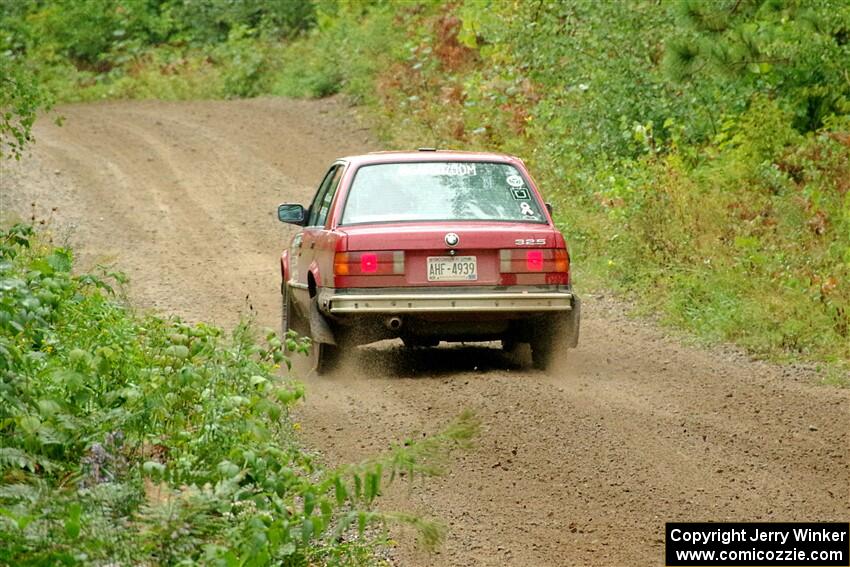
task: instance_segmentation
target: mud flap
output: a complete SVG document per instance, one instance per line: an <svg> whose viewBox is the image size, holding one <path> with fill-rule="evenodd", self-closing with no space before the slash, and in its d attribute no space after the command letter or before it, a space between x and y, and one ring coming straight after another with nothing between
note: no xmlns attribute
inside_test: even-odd
<svg viewBox="0 0 850 567"><path fill-rule="evenodd" d="M580 297L574 295L572 298L572 308L565 320L565 336L568 348L576 348L578 344L580 329L581 307Z"/></svg>
<svg viewBox="0 0 850 567"><path fill-rule="evenodd" d="M325 318L319 310L317 297L312 297L310 305L309 321L311 337L314 342L323 343L333 345L337 344L333 331Z"/></svg>

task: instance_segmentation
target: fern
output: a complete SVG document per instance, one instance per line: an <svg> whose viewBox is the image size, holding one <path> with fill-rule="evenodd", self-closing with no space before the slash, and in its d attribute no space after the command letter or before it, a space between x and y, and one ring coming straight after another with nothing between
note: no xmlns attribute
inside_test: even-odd
<svg viewBox="0 0 850 567"><path fill-rule="evenodd" d="M12 447L0 447L0 472L9 468L16 469L25 469L35 473L36 467L36 459L31 455L20 449Z"/></svg>

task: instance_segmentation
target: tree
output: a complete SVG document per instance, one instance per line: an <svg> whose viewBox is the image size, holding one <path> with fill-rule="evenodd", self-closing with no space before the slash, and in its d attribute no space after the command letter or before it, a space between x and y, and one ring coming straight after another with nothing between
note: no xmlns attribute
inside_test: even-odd
<svg viewBox="0 0 850 567"><path fill-rule="evenodd" d="M686 31L667 45L665 60L667 70L674 79L698 81L717 80L727 90L738 91L746 97L759 93L772 97L794 113L794 126L801 132L813 131L822 127L827 116L850 113L850 81L847 64L850 59L850 3L844 0L684 0L678 4L680 19Z"/></svg>

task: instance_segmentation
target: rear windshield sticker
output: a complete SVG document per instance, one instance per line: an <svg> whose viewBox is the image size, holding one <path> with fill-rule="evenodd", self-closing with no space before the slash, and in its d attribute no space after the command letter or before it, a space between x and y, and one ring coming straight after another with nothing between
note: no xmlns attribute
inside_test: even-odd
<svg viewBox="0 0 850 567"><path fill-rule="evenodd" d="M520 203L520 210L523 215L530 216L536 216L536 214L533 210L528 203L522 202L524 203Z"/></svg>
<svg viewBox="0 0 850 567"><path fill-rule="evenodd" d="M512 187L523 187L524 183L521 177L517 175L511 175L506 178L506 182Z"/></svg>
<svg viewBox="0 0 850 567"><path fill-rule="evenodd" d="M401 175L431 175L454 176L477 176L476 164L472 163L454 162L446 162L444 163L425 163L405 164L400 166L398 172Z"/></svg>
<svg viewBox="0 0 850 567"><path fill-rule="evenodd" d="M512 188L511 192L515 200L530 200L530 194L526 188Z"/></svg>

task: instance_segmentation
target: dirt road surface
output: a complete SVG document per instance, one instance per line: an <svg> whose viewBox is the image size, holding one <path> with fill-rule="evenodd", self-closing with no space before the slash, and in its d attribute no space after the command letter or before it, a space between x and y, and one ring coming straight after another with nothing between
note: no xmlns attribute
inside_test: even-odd
<svg viewBox="0 0 850 567"><path fill-rule="evenodd" d="M407 509L444 520L450 531L438 555L425 555L404 532L389 557L397 565L663 565L663 523L676 520L757 521L847 521L850 516L848 437L850 430L850 391L826 387L801 369L753 362L729 349L706 350L683 344L649 323L627 318L623 305L579 287L585 298L582 343L561 371L548 374L522 368L493 349L480 346L423 350L407 355L393 343L358 349L350 366L337 376L308 380L308 401L298 412L306 441L330 463L361 459L407 437L438 430L466 407L476 411L483 428L474 448L454 458L445 476L393 487L382 502L383 509ZM83 267L113 262L132 278L131 295L141 305L229 326L251 309L263 326L277 325L279 305L277 256L291 230L275 221L274 210L279 201L307 203L330 161L337 156L376 148L342 101L294 102L274 98L242 101L174 103L142 102L67 106L60 109L66 124L59 128L46 119L37 124L34 153L19 164L2 163L2 214L49 218L55 234L75 246Z"/></svg>

